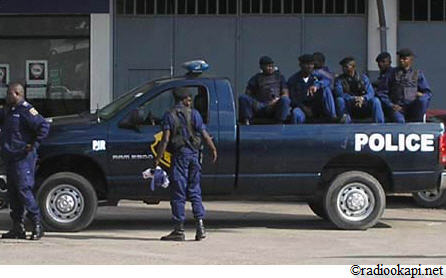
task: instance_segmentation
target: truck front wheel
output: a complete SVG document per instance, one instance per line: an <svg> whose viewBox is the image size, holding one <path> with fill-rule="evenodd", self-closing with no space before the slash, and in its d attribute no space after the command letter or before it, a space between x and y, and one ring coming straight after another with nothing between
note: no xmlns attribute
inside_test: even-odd
<svg viewBox="0 0 446 278"><path fill-rule="evenodd" d="M353 230L364 230L375 225L382 215L385 207L385 193L379 181L369 174L361 171L348 171L337 176L330 184L326 192L324 200L325 211L327 212L328 219L339 228Z"/></svg>
<svg viewBox="0 0 446 278"><path fill-rule="evenodd" d="M37 196L38 202L41 209L42 219L44 225L48 230L59 231L79 231L87 227L93 220L96 212L97 204L97 198L95 190L89 181L82 176L78 174L70 172L61 172L52 175L45 179L38 191Z"/></svg>

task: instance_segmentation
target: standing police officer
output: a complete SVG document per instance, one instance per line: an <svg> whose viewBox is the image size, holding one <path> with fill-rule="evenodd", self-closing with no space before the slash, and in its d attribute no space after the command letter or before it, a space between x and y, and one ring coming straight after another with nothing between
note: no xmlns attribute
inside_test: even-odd
<svg viewBox="0 0 446 278"><path fill-rule="evenodd" d="M13 221L13 227L9 232L2 234L2 238L22 239L26 238L24 223L24 218L25 210L32 224L32 231L31 240L38 240L44 235L41 223L41 218L38 205L33 194L35 168L37 157L36 151L43 139L47 137L49 130L49 123L39 114L35 108L24 99L24 87L19 83L12 83L8 89L5 108L0 109L1 139L2 158L5 162L7 174L7 187L11 211L10 215Z"/></svg>
<svg viewBox="0 0 446 278"><path fill-rule="evenodd" d="M240 121L245 124L250 124L250 122L254 116L273 118L279 123L284 123L284 122L288 116L290 107L290 100L286 83L284 76L280 72L275 69L273 60L269 56L264 56L260 58L259 62L262 72L257 74L250 78L244 95L239 96L239 105Z"/></svg>
<svg viewBox="0 0 446 278"><path fill-rule="evenodd" d="M165 114L162 127L163 131L163 135L155 162L155 167L158 165L168 145L173 153L171 173L171 184L170 188L171 196L171 204L174 226L174 230L168 235L161 238L163 240L184 241L185 203L187 198L192 204L192 208L196 224L196 233L195 240L201 240L205 238L206 234L203 222L205 212L202 202L200 183L201 173L201 167L199 155L201 144L201 136L205 141L212 151L214 164L217 159L217 150L211 138L206 130L202 118L197 110L191 108L192 99L190 93L187 88L176 88L173 93L176 101L176 105L171 110Z"/></svg>
<svg viewBox="0 0 446 278"><path fill-rule="evenodd" d="M313 55L305 54L299 57L299 65L301 70L290 77L288 81L293 110L292 111L291 122L295 124L305 123L308 118L325 118L331 121L336 121L336 112L332 92L330 88L330 80L314 70L314 60Z"/></svg>
<svg viewBox="0 0 446 278"><path fill-rule="evenodd" d="M339 61L344 73L338 77L335 82L335 92L338 109L338 113L341 115L346 115L346 121L347 123L351 122L352 114L356 117L366 117L370 115L372 116L375 123L384 123L384 116L381 104L379 100L375 95L373 88L368 78L365 74L360 75L356 70L356 63L353 57L347 57Z"/></svg>
<svg viewBox="0 0 446 278"><path fill-rule="evenodd" d="M398 62L398 67L394 70L392 72L387 85L388 90L388 94L382 94L381 97L385 109L392 121L400 123L405 123L406 119L417 122L422 122L430 102L432 95L431 91L423 72L412 67L414 54L410 49L402 49L397 52L399 57Z"/></svg>

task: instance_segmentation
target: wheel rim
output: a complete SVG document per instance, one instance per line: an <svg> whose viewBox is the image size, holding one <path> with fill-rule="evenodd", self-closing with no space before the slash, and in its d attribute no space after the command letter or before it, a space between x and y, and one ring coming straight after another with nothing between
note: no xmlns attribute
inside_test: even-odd
<svg viewBox="0 0 446 278"><path fill-rule="evenodd" d="M340 216L346 220L351 221L360 221L365 219L371 215L375 207L375 198L373 193L369 187L361 183L356 182L345 185L339 192L337 199L337 208Z"/></svg>
<svg viewBox="0 0 446 278"><path fill-rule="evenodd" d="M425 191L419 192L417 193L420 199L427 202L432 202L437 200L441 197L442 191L441 192L438 190L435 190L431 191Z"/></svg>
<svg viewBox="0 0 446 278"><path fill-rule="evenodd" d="M82 194L79 189L71 185L65 184L61 184L52 189L47 196L46 201L46 210L49 216L54 220L60 223L69 223L74 221L80 217L84 209L84 198Z"/></svg>

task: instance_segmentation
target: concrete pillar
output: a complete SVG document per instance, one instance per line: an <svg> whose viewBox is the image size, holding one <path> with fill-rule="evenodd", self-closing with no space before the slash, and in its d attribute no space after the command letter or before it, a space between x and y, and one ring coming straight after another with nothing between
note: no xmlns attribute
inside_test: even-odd
<svg viewBox="0 0 446 278"><path fill-rule="evenodd" d="M380 36L379 21L377 5L377 0L368 0L368 47L367 70L370 72L375 72L379 70L376 64L375 59L377 55L381 52L380 43ZM397 45L397 37L398 9L398 0L384 0L384 5L387 28L387 51L391 54L393 63L395 67Z"/></svg>
<svg viewBox="0 0 446 278"><path fill-rule="evenodd" d="M113 44L112 39L113 35L112 24L112 11L108 14L91 14L90 53L90 107L91 111L95 111L98 106L100 108L111 102L112 98L112 91L113 73L112 69L113 61L113 55L112 48Z"/></svg>

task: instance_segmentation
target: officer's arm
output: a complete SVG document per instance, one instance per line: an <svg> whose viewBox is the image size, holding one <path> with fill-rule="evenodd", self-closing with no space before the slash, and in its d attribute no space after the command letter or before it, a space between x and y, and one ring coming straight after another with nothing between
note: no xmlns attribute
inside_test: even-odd
<svg viewBox="0 0 446 278"><path fill-rule="evenodd" d="M245 90L245 94L252 96L254 96L256 91L257 91L257 84L255 76L252 76L248 82L247 86Z"/></svg>
<svg viewBox="0 0 446 278"><path fill-rule="evenodd" d="M206 127L201 116L197 110L193 110L192 112L193 122L194 129L201 134L207 145L208 145L212 152L213 156L213 160L214 164L217 159L217 150L213 142L211 137L207 131L206 132Z"/></svg>
<svg viewBox="0 0 446 278"><path fill-rule="evenodd" d="M0 125L3 125L4 121L4 112L5 114L4 108L0 108Z"/></svg>
<svg viewBox="0 0 446 278"><path fill-rule="evenodd" d="M364 96L364 98L366 101L370 100L375 96L375 92L371 83L369 79L366 75L362 75L364 76L362 77L364 82L366 93Z"/></svg>
<svg viewBox="0 0 446 278"><path fill-rule="evenodd" d="M318 89L323 88L330 87L332 82L327 76L323 74L319 71L313 73L317 78L318 79L315 83L315 85Z"/></svg>
<svg viewBox="0 0 446 278"><path fill-rule="evenodd" d="M168 143L170 139L170 130L168 129L163 131L163 134L161 142L160 142L158 147L157 154L154 164L155 164L155 167L157 167L166 150Z"/></svg>
<svg viewBox="0 0 446 278"><path fill-rule="evenodd" d="M337 79L335 83L335 93L336 97L341 97L345 99L346 101L350 101L354 98L350 94L344 93L344 89L341 80Z"/></svg>
<svg viewBox="0 0 446 278"><path fill-rule="evenodd" d="M281 84L280 86L281 90L280 95L283 96L289 96L289 91L286 80L285 79L283 75L282 74L280 80Z"/></svg>
<svg viewBox="0 0 446 278"><path fill-rule="evenodd" d="M432 96L432 93L429 85L423 73L423 72L420 71L418 77L418 91L422 93L423 93L423 95L430 97Z"/></svg>
<svg viewBox="0 0 446 278"><path fill-rule="evenodd" d="M202 131L202 135L206 143L211 150L213 155L213 162L215 163L217 159L217 150L214 144L212 139L208 133L204 128Z"/></svg>
<svg viewBox="0 0 446 278"><path fill-rule="evenodd" d="M43 140L47 137L49 133L50 125L45 119L42 115L38 114L37 110L34 108L29 108L31 109L27 109L25 113L25 117L24 117L26 121L28 126L35 132L35 137L34 142L29 142L33 147L37 149L40 145Z"/></svg>

